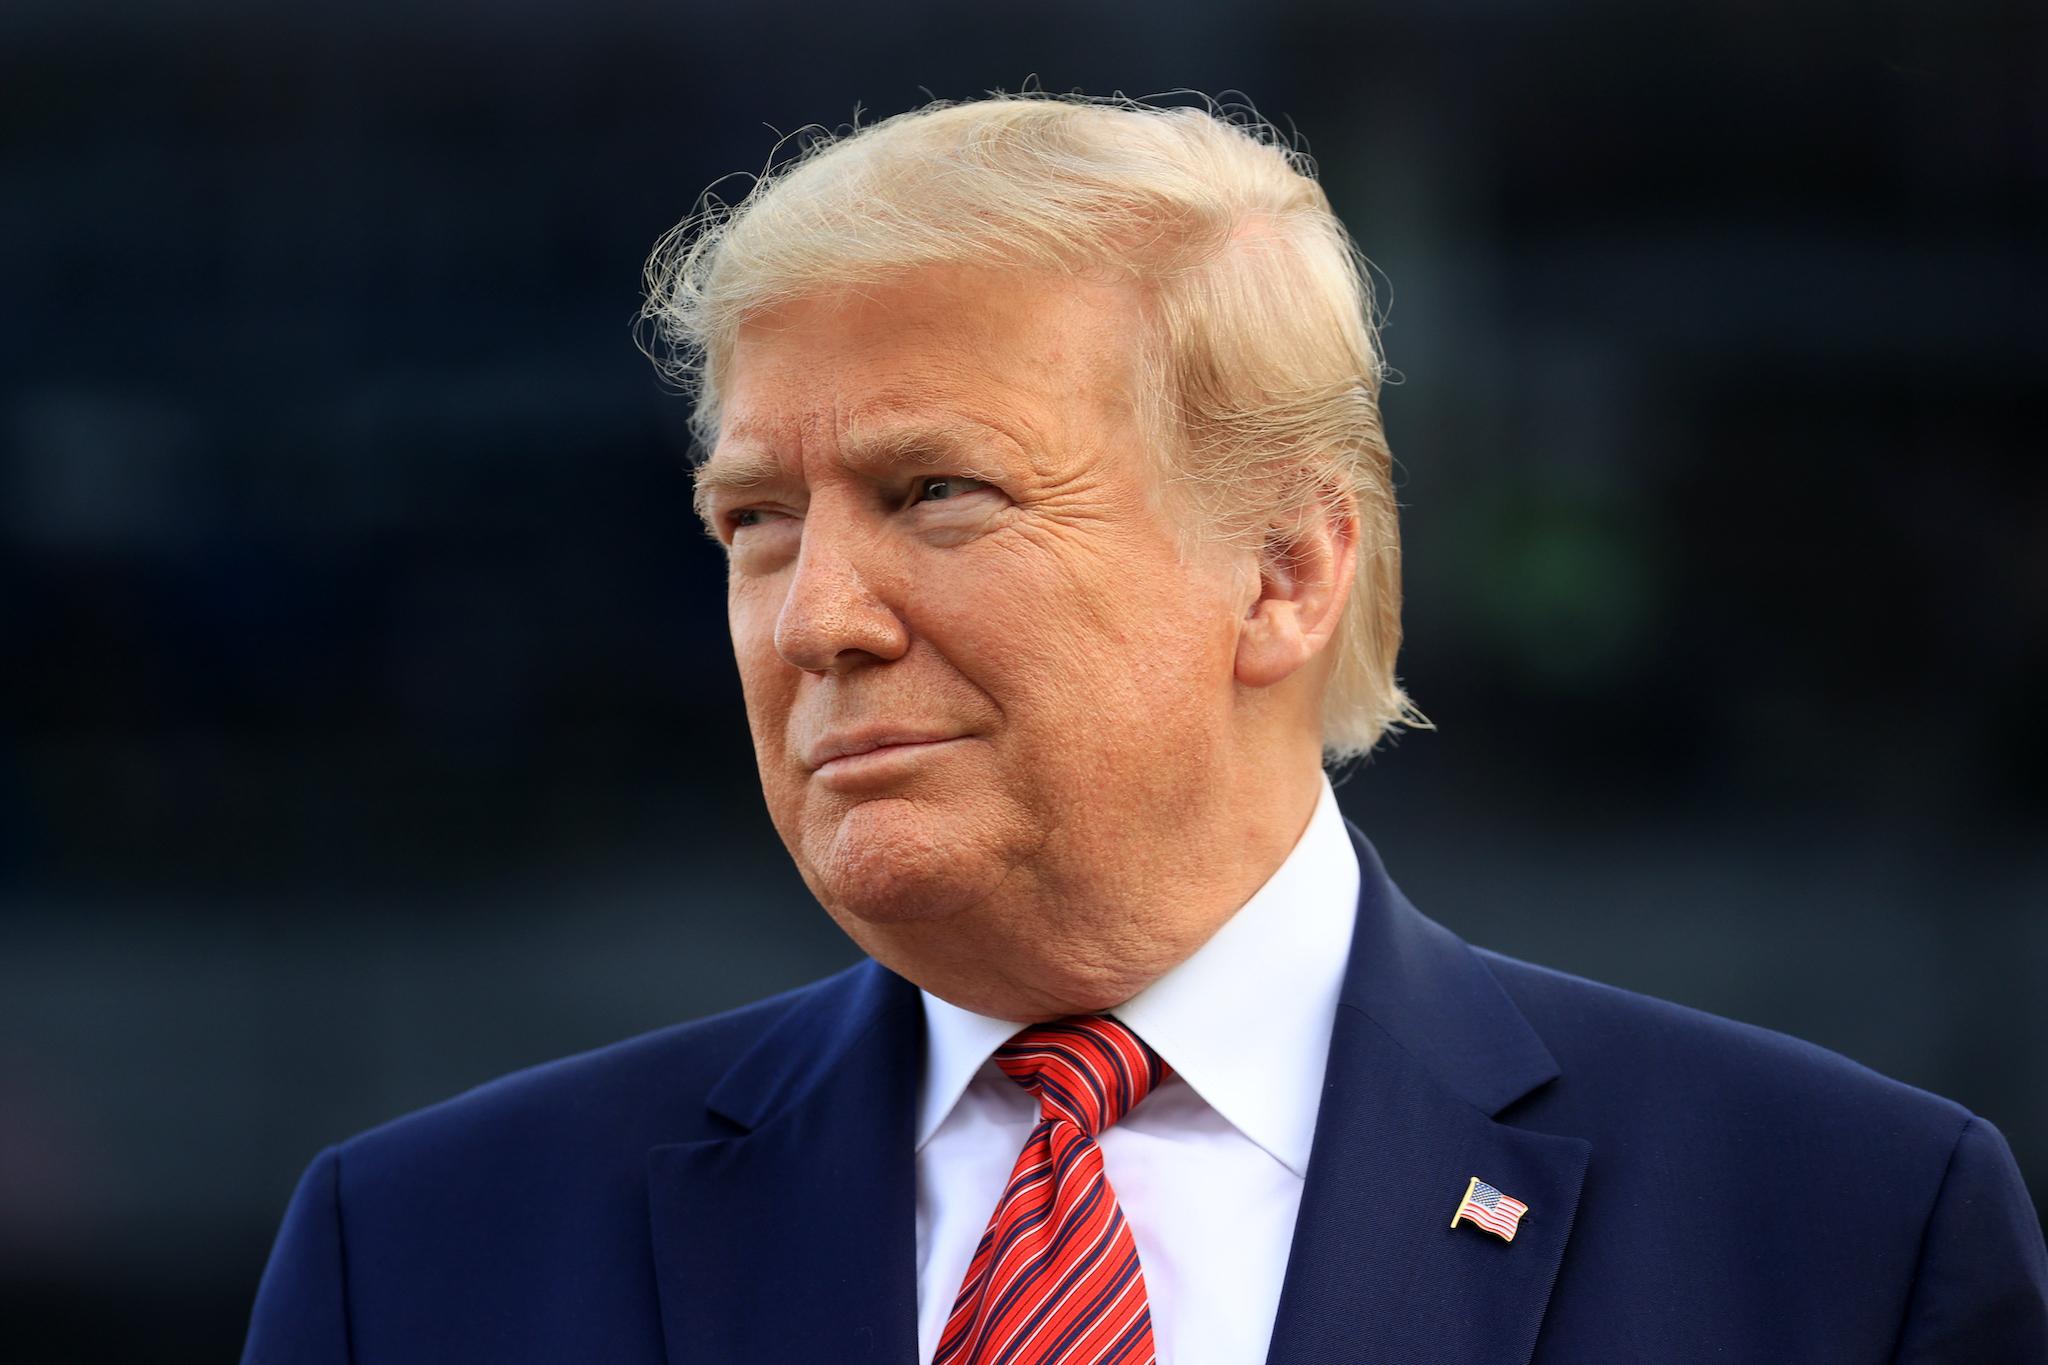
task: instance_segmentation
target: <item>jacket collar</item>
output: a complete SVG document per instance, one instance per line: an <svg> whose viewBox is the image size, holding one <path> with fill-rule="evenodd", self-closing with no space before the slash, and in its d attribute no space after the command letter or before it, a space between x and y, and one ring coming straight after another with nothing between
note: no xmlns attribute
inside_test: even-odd
<svg viewBox="0 0 2048 1365"><path fill-rule="evenodd" d="M1560 1075L1557 1062L1471 947L1415 910L1394 886L1369 842L1351 827L1361 872L1358 916L1335 1024L1314 1143L1268 1365L1352 1358L1458 1364L1528 1359L1571 1226L1589 1150L1585 1141L1525 1131L1493 1121L1512 1103ZM709 1094L707 1105L736 1130L730 1138L653 1148L648 1157L655 1258L670 1365L737 1360L914 1362L916 1351L914 1122L924 1045L922 1004L915 986L867 961L805 991ZM1471 1175L1494 1185L1530 1206L1513 1244L1449 1222Z"/></svg>
<svg viewBox="0 0 2048 1365"><path fill-rule="evenodd" d="M736 1130L729 1138L656 1147L647 1155L655 1273L669 1365L725 1365L729 1362L881 1362L910 1365L916 1354L916 1317L913 1122L924 1035L917 989L873 962L864 962L806 991L707 1096L708 1108Z"/></svg>
<svg viewBox="0 0 2048 1365"><path fill-rule="evenodd" d="M1359 906L1339 1004L1363 1013L1448 1089L1490 1116L1559 1075L1555 1059L1468 944L1417 911L1391 880L1373 846L1357 827L1345 822L1360 868ZM812 1089L846 1064L873 1064L872 1050L873 1034L905 1029L906 1022L891 1015L922 1008L916 988L875 962L866 960L799 994L798 1002L736 1063L706 1099L710 1109L743 1128L756 1128L779 1109L802 1103Z"/></svg>
<svg viewBox="0 0 2048 1365"><path fill-rule="evenodd" d="M1574 1217L1589 1151L1583 1140L1530 1132L1494 1121L1507 1106L1560 1075L1555 1060L1472 948L1416 911L1392 884L1371 845L1353 828L1362 871L1359 916L1335 1025L1313 1149L1268 1359L1270 1365L1356 1359L1441 1365L1518 1365L1531 1355ZM1529 1206L1512 1243L1451 1219L1474 1175Z"/></svg>
<svg viewBox="0 0 2048 1365"><path fill-rule="evenodd" d="M902 1059L877 1050L915 1029L919 1045L908 1057L922 1057L921 1000L911 984L871 960L866 960L798 994L797 1003L744 1055L708 1094L706 1104L713 1112L745 1129L756 1129L782 1110L803 1105L816 1087L830 1081L847 1068L871 1073L878 1062L899 1071ZM921 1016L916 1020L900 1017L907 1013Z"/></svg>
<svg viewBox="0 0 2048 1365"><path fill-rule="evenodd" d="M1339 1005L1364 1014L1427 1075L1489 1117L1560 1075L1555 1059L1482 961L1464 941L1417 911L1391 880L1372 845L1357 827L1346 822L1360 865L1360 905Z"/></svg>

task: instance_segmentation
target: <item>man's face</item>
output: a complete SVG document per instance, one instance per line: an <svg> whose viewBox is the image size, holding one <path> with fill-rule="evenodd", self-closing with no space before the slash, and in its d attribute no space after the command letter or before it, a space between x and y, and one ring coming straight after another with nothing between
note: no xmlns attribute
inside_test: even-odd
<svg viewBox="0 0 2048 1365"><path fill-rule="evenodd" d="M938 923L986 926L1017 915L1103 924L1123 887L1176 857L1173 835L1228 738L1242 579L1223 550L1182 550L1134 399L1142 321L1135 298L1118 288L964 271L925 271L895 286L793 303L743 328L728 373L719 443L700 476L700 502L729 555L730 623L768 810L813 892L857 942L888 963L893 940L930 942Z"/></svg>

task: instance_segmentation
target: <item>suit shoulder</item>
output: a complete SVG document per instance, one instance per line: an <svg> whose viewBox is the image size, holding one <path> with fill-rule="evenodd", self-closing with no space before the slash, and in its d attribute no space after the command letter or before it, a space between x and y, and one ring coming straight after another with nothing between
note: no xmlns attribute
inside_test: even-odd
<svg viewBox="0 0 2048 1365"><path fill-rule="evenodd" d="M1565 1077L1600 1077L1610 1086L1620 1081L1637 1100L1710 1107L1724 1116L1747 1111L1762 1121L1839 1129L1868 1125L1896 1141L1917 1137L1945 1155L1973 1116L1960 1104L1884 1075L1850 1058L1792 1036L1480 949L1475 951L1554 1053Z"/></svg>
<svg viewBox="0 0 2048 1365"><path fill-rule="evenodd" d="M338 1152L344 1165L377 1165L433 1153L501 1146L510 1139L538 1150L571 1146L597 1133L627 1147L708 1136L704 1099L731 1066L786 1015L846 976L842 974L711 1016L672 1025L593 1049L511 1072L442 1101L383 1123L342 1143Z"/></svg>

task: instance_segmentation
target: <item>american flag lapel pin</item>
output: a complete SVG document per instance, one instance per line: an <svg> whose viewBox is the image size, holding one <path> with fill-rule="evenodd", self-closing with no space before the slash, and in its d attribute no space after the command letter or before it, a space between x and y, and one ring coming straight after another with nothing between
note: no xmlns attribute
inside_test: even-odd
<svg viewBox="0 0 2048 1365"><path fill-rule="evenodd" d="M1461 1221L1467 1221L1509 1242L1513 1240L1522 1216L1528 1212L1528 1206L1473 1176L1470 1180L1450 1226L1455 1229Z"/></svg>

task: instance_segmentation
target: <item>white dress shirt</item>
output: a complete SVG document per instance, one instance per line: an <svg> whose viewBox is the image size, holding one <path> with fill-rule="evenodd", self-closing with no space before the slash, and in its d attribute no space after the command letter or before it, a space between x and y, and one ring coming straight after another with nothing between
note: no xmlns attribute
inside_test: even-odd
<svg viewBox="0 0 2048 1365"><path fill-rule="evenodd" d="M1112 1013L1160 1053L1174 1074L1100 1138L1105 1172L1126 1216L1144 1270L1159 1365L1253 1365L1266 1357L1305 1177L1337 1003L1355 917L1360 870L1328 780L1298 844L1266 883L1199 951ZM976 1247L1038 1114L1036 1100L995 1066L992 1053L1024 1025L973 1014L925 993L928 1051L918 1119L916 1173L920 1360L930 1363Z"/></svg>

